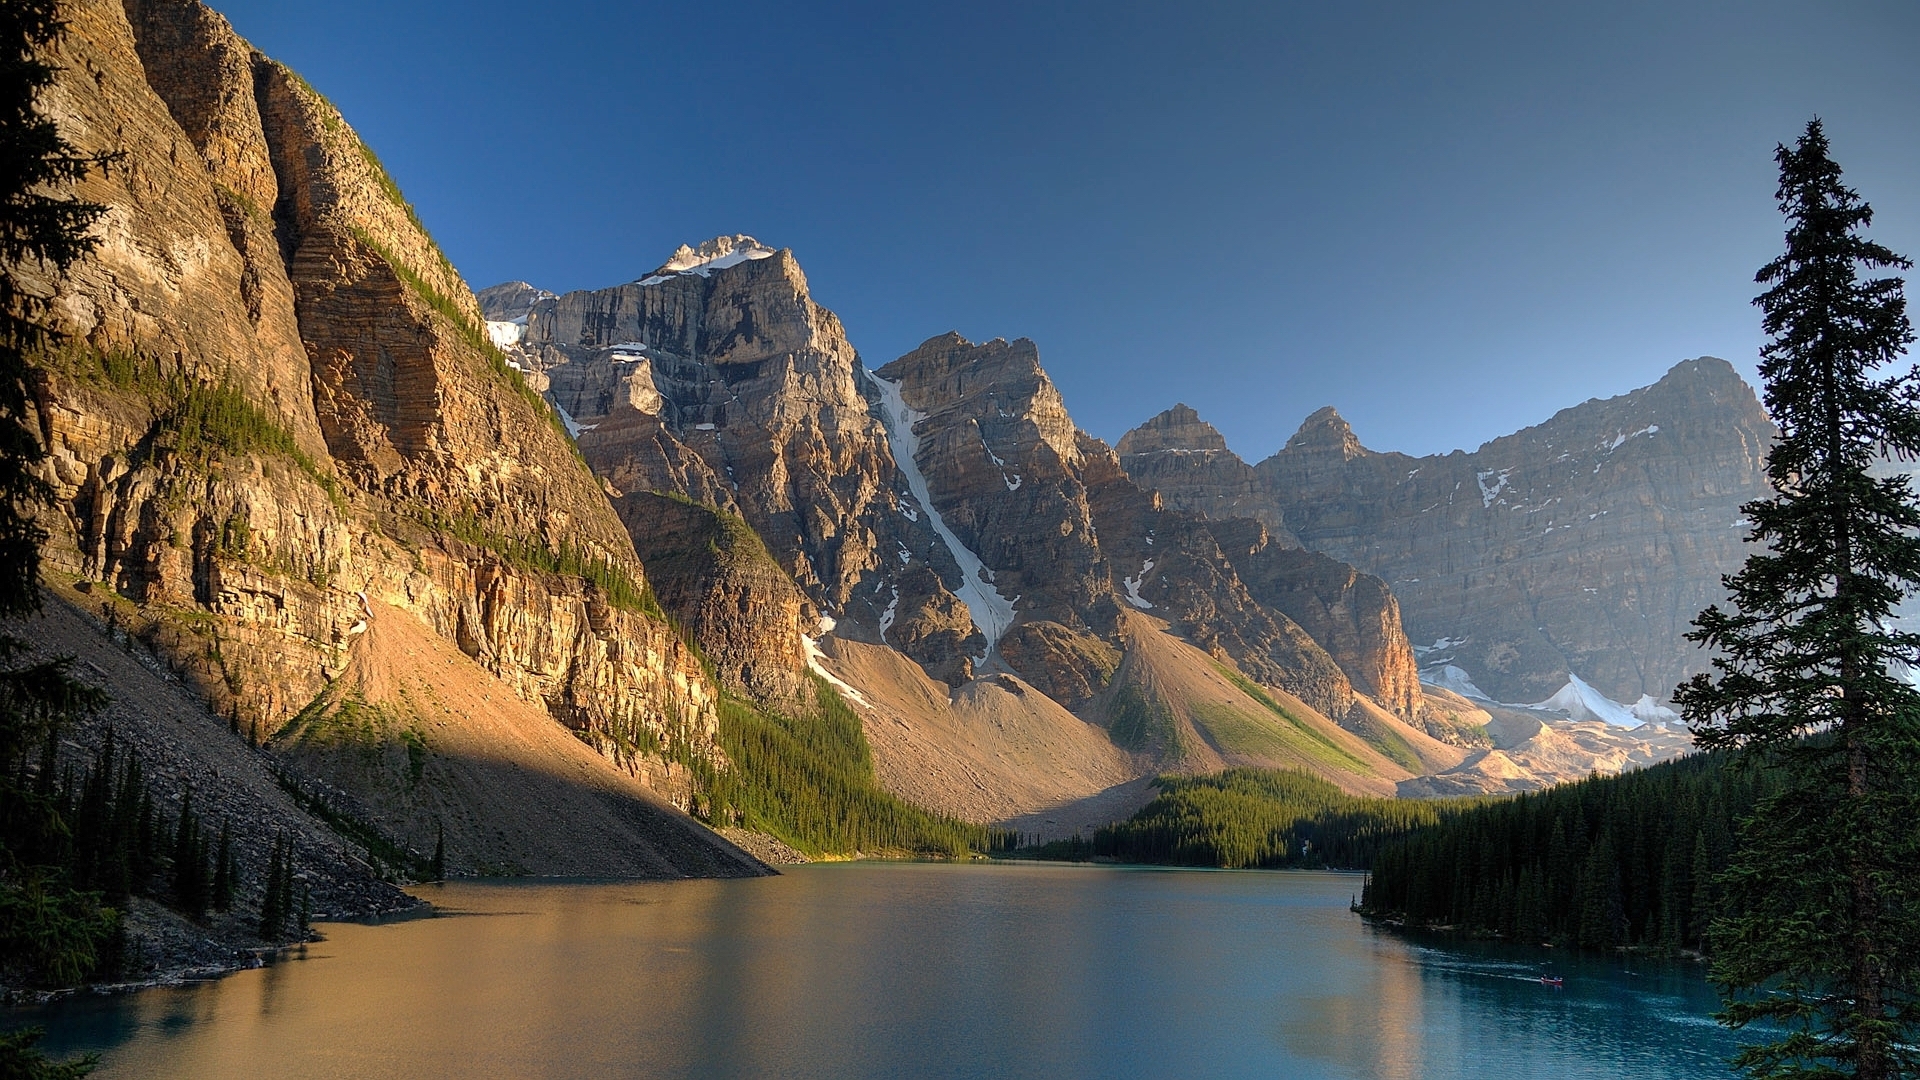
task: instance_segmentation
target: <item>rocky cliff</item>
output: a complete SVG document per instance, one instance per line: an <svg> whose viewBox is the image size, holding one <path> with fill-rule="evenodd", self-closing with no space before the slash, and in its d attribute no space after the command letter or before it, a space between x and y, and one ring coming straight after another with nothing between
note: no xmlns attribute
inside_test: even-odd
<svg viewBox="0 0 1920 1080"><path fill-rule="evenodd" d="M1429 674L1503 702L1543 702L1577 676L1616 701L1661 699L1705 661L1681 636L1696 613L1721 598L1720 577L1736 568L1746 551L1740 505L1765 493L1762 461L1773 432L1750 387L1722 360L1706 357L1681 363L1651 387L1565 409L1547 422L1466 452L1417 458L1367 450L1333 408L1314 413L1281 451L1254 470L1288 527L1306 545L1388 581ZM1211 489L1190 484L1182 497L1198 505ZM1174 485L1180 477L1161 471L1156 483Z"/></svg>
<svg viewBox="0 0 1920 1080"><path fill-rule="evenodd" d="M1098 652L1082 644L1088 635L1119 645L1114 616L1123 606L1169 620L1179 634L1266 685L1284 688L1336 722L1355 705L1355 672L1388 709L1412 719L1420 710L1410 654L1391 596L1381 582L1324 558L1285 558L1264 530L1256 537L1240 532L1241 518L1228 534L1194 514L1174 510L1130 480L1113 448L1076 430L1030 341L973 343L945 334L875 372L915 416L917 458L941 520L991 571L993 586L1015 608L1011 651L1003 644L1002 658L1069 701L1097 686Z"/></svg>
<svg viewBox="0 0 1920 1080"><path fill-rule="evenodd" d="M1342 666L1285 614L1254 600L1199 517L1167 509L1128 479L1112 449L1078 431L1029 341L973 343L945 334L869 375L832 314L814 302L793 254L737 235L681 249L657 269L627 285L554 297L519 282L484 291L485 315L510 354L562 410L586 460L611 487L667 607L696 633L728 686L763 697L803 672L816 622L836 638L897 648L950 688L964 687L982 672L1011 669L1064 706L1103 719L1125 648L1121 610L1153 610L1199 646L1259 682L1287 690L1335 720L1351 713L1358 695ZM728 519L743 522L786 576L728 571L704 537ZM1418 697L1401 694L1388 710L1417 713ZM1351 632L1342 646L1358 653L1363 639Z"/></svg>
<svg viewBox="0 0 1920 1080"><path fill-rule="evenodd" d="M815 303L792 252L766 247L748 237L723 237L676 253L657 270L626 286L534 300L511 356L540 379L571 425L584 458L622 500L648 492L666 492L746 522L805 600L801 618L788 618L784 587L771 580L735 583L749 590L739 603L746 617L769 616L755 632L705 643L734 687L753 693L799 678L805 666L794 642L824 615L846 634L893 645L953 685L967 680L986 647L948 586L961 575L918 511L892 457L886 431L871 409L866 375L834 314ZM523 290L489 291L489 319L510 322ZM663 594L682 598L707 587L662 584ZM762 683L751 686L732 675L752 667ZM671 570L707 574L678 559ZM632 511L624 511L630 525L645 525Z"/></svg>
<svg viewBox="0 0 1920 1080"><path fill-rule="evenodd" d="M1229 448L1223 435L1186 404L1177 404L1123 435L1115 448L1127 475L1144 489L1159 492L1169 507L1214 520L1248 518L1265 525L1270 541L1300 546L1284 523L1277 498L1250 466Z"/></svg>
<svg viewBox="0 0 1920 1080"><path fill-rule="evenodd" d="M252 49L217 15L192 0L87 0L64 6L71 30L51 60L64 70L43 106L80 151L123 155L80 185L79 196L106 206L98 249L62 281L40 281L70 341L40 363L36 399L57 497L47 574L150 641L236 730L270 738L334 690L378 605L416 619L493 684L644 774L647 750L674 736L710 746L714 693L695 655L658 615L626 529L549 408L488 342L479 306L373 155L336 110L289 70Z"/></svg>

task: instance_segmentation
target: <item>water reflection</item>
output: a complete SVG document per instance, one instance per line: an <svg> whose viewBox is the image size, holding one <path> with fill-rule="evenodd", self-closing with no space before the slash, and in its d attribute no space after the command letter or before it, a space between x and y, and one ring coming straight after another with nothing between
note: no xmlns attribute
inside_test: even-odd
<svg viewBox="0 0 1920 1080"><path fill-rule="evenodd" d="M1722 1076L1730 1039L1702 1021L1712 999L1694 969L1635 969L1558 957L1564 990L1541 985L1539 955L1411 941L1370 930L1345 911L1353 879L1334 875L1131 871L1063 866L854 865L807 867L773 880L613 885L454 885L425 890L446 916L386 926L333 925L305 959L240 974L210 985L64 1003L39 1015L55 1047L105 1051L104 1077L606 1078L745 1077L1484 1077L1555 1075L1557 1079Z"/></svg>

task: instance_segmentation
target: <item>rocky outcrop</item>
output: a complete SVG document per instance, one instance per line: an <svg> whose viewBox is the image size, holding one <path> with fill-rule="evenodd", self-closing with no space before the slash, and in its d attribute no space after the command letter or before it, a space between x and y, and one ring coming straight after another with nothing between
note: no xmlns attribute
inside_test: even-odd
<svg viewBox="0 0 1920 1080"><path fill-rule="evenodd" d="M1240 517L1209 526L1253 599L1293 620L1336 661L1356 689L1404 719L1415 719L1421 711L1421 691L1416 657L1402 626L1398 601L1382 580L1328 556L1278 543L1261 523Z"/></svg>
<svg viewBox="0 0 1920 1080"><path fill-rule="evenodd" d="M801 702L810 689L803 676L807 662L800 638L813 628L803 622L805 599L753 530L737 516L666 494L636 491L614 502L649 570L649 578L660 601L713 661L721 684L764 702Z"/></svg>
<svg viewBox="0 0 1920 1080"><path fill-rule="evenodd" d="M61 281L41 281L70 344L40 363L35 398L57 500L47 573L91 584L235 727L268 737L322 695L343 671L373 602L416 617L503 688L625 761L672 738L711 747L715 697L696 656L650 607L643 570L622 523L545 404L488 344L477 304L373 156L333 107L282 66L257 53L206 7L188 0L87 0L62 8L71 30L50 60L63 70L44 106L80 150L124 155L80 184L78 195L106 206L99 248Z"/></svg>
<svg viewBox="0 0 1920 1080"><path fill-rule="evenodd" d="M1747 553L1740 505L1767 492L1761 463L1774 432L1752 391L1725 361L1707 357L1682 362L1651 387L1564 410L1547 422L1466 452L1417 458L1367 450L1334 409L1310 415L1285 448L1255 468L1290 530L1307 546L1387 581L1427 668L1498 701L1542 702L1577 675L1617 701L1667 697L1679 682L1704 666L1704 656L1682 637L1694 615L1723 596L1719 582ZM1200 506L1212 488L1191 483L1179 497ZM1156 480L1164 494L1176 481L1162 472Z"/></svg>
<svg viewBox="0 0 1920 1080"><path fill-rule="evenodd" d="M1228 447L1224 437L1186 404L1177 404L1123 435L1115 449L1128 476L1142 488L1159 493L1169 507L1213 520L1247 518L1263 523L1272 542L1300 546L1285 526L1278 502L1252 468Z"/></svg>
<svg viewBox="0 0 1920 1080"><path fill-rule="evenodd" d="M680 250L657 270L628 285L534 301L512 358L546 382L548 395L570 418L584 459L624 499L645 492L669 493L745 521L805 598L804 625L826 614L842 636L892 645L953 686L968 681L988 645L957 596L964 574L915 501L893 457L887 430L869 398L875 390L834 314L814 303L794 256L745 237L724 237ZM776 657L735 637L702 643L723 672L753 667L767 677ZM510 317L523 289L489 290L489 319ZM805 668L797 653L779 680L797 680ZM776 599L758 595L741 603L764 610Z"/></svg>
<svg viewBox="0 0 1920 1080"><path fill-rule="evenodd" d="M1367 451L1331 409L1314 415L1282 451L1258 466L1282 501L1287 522L1308 546L1352 563L1390 582L1415 643L1431 644L1425 664L1457 666L1496 701L1543 701L1576 674L1615 700L1666 698L1680 681L1705 667L1705 656L1682 637L1696 613L1723 598L1720 577L1736 569L1747 552L1740 505L1767 492L1762 464L1774 432L1752 391L1727 362L1710 357L1682 362L1651 387L1564 410L1545 423L1493 441L1474 452L1417 458Z"/></svg>
<svg viewBox="0 0 1920 1080"><path fill-rule="evenodd" d="M959 541L989 569L992 588L1026 616L1072 625L1112 591L1111 574L1096 537L1081 475L1085 467L1077 432L1058 393L1041 368L1034 343L1025 339L974 344L950 332L876 370L874 377L895 387L903 404L920 417L913 425L917 443L916 463L930 493L934 510Z"/></svg>
<svg viewBox="0 0 1920 1080"><path fill-rule="evenodd" d="M1205 521L1169 509L1127 478L1113 449L1075 428L1031 341L972 343L950 333L931 340L874 373L915 417L916 465L925 478L934 510L955 539L986 566L991 587L1011 608L1011 648L1001 647L999 656L1035 684L1069 702L1083 700L1104 687L1113 670L1106 657L1122 643L1117 617L1123 605L1169 620L1190 642L1227 659L1258 682L1287 689L1330 717L1343 717L1354 703L1352 684L1326 651L1287 616L1263 606L1250 595Z"/></svg>

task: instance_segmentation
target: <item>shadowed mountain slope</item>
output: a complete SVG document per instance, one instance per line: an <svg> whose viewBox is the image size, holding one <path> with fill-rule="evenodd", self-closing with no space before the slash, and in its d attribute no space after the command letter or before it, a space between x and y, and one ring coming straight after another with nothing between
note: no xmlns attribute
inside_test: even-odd
<svg viewBox="0 0 1920 1080"><path fill-rule="evenodd" d="M1409 636L1424 650L1423 665L1435 671L1454 665L1478 690L1502 702L1543 702L1577 675L1615 700L1665 699L1682 679L1704 667L1705 657L1681 637L1698 611L1721 599L1720 577L1736 568L1747 550L1739 505L1764 493L1763 459L1774 432L1752 391L1725 361L1705 357L1680 363L1653 386L1563 410L1545 423L1490 442L1476 450L1417 458L1367 450L1333 408L1310 416L1283 449L1254 468L1262 489L1303 544L1386 580L1397 598ZM1145 456L1132 459L1144 482L1202 509L1211 487L1167 471ZM1152 422L1142 429L1164 451L1176 442ZM1190 435L1194 447L1213 447L1213 440Z"/></svg>

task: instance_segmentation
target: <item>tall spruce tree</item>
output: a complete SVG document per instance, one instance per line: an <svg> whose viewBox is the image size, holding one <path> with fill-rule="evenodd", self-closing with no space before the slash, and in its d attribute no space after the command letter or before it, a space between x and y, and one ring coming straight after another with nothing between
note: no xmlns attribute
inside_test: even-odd
<svg viewBox="0 0 1920 1080"><path fill-rule="evenodd" d="M1873 219L1870 207L1844 183L1817 118L1792 148L1778 147L1779 205L1788 222L1785 253L1757 273L1768 343L1761 353L1766 407L1781 431L1766 466L1775 495L1746 505L1752 540L1767 547L1726 580L1733 610L1707 609L1689 637L1717 651L1714 674L1697 676L1674 695L1702 746L1740 748L1748 764L1780 772L1782 783L1742 825L1736 850L1716 884L1720 908L1709 935L1713 975L1727 999L1722 1020L1736 1028L1758 1023L1777 1038L1745 1047L1734 1063L1754 1076L1772 1078L1855 1076L1870 1080L1917 1075L1920 1010L1920 694L1901 675L1920 660L1920 636L1895 629L1894 608L1920 584L1920 509L1905 477L1874 475L1884 455L1911 460L1920 453L1920 378L1894 368L1912 339L1901 278L1871 272L1911 268L1908 260L1860 235Z"/></svg>
<svg viewBox="0 0 1920 1080"><path fill-rule="evenodd" d="M78 154L38 110L37 96L52 83L56 70L41 57L64 29L53 0L8 0L0 6L0 618L17 619L39 610L39 545L45 537L34 516L49 494L39 471L45 456L29 407L27 359L57 337L46 321L50 299L27 284L27 270L57 276L94 245L86 230L104 208L50 192L81 177L99 161ZM66 870L45 856L61 849L66 826L45 793L22 782L20 764L64 720L99 701L97 694L68 677L65 663L29 660L25 643L14 634L0 634L0 962L29 977L63 984L79 980L94 964L113 923L96 896L76 891Z"/></svg>

